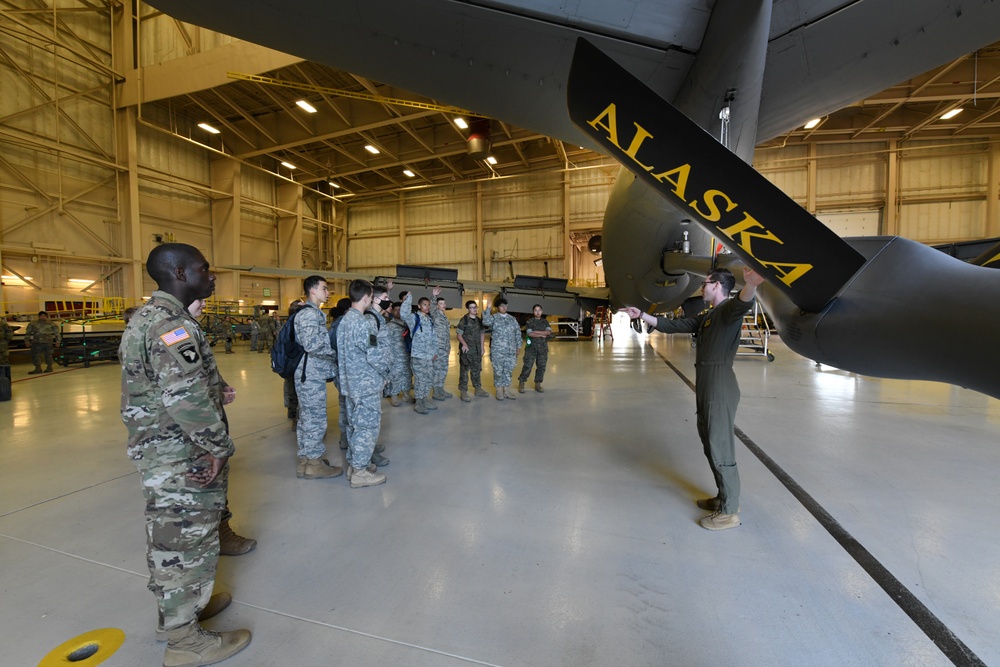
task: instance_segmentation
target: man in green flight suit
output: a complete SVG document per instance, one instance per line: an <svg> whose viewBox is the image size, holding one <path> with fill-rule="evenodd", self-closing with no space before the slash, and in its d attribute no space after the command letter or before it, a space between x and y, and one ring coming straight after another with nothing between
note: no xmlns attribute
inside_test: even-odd
<svg viewBox="0 0 1000 667"><path fill-rule="evenodd" d="M702 284L704 298L712 308L698 316L672 320L647 314L634 307L623 308L633 320L639 318L657 330L666 333L698 333L696 353L696 402L698 431L718 488L717 497L697 500L697 506L712 512L698 522L708 530L726 530L740 525L739 512L740 481L735 458L734 428L736 411L740 398L740 390L732 367L741 336L743 316L751 308L757 288L763 281L762 277L747 266L744 270L744 285L736 299L729 296L735 285L735 277L728 269L712 269Z"/></svg>
<svg viewBox="0 0 1000 667"><path fill-rule="evenodd" d="M214 664L242 650L251 640L249 630L216 633L205 630L198 623L226 606L230 598L212 595L220 548L219 525L226 505L229 459L236 450L225 423L222 382L206 337L186 309L196 300L208 297L214 290L215 277L201 252L186 244L164 244L152 249L145 267L160 289L129 319L118 351L122 366L122 418L128 430L127 454L138 470L146 504L147 562L151 574L148 586L157 599L160 623L168 638L163 667Z"/></svg>

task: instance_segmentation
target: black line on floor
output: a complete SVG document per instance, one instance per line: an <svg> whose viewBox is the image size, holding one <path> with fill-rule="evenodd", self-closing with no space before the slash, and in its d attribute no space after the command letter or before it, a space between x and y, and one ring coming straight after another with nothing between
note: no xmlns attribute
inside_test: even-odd
<svg viewBox="0 0 1000 667"><path fill-rule="evenodd" d="M734 434L785 487L822 526L914 622L925 634L957 667L987 667L985 663L968 647L907 588L786 472L748 436L737 426ZM695 389L694 383L656 349L657 354L691 390Z"/></svg>

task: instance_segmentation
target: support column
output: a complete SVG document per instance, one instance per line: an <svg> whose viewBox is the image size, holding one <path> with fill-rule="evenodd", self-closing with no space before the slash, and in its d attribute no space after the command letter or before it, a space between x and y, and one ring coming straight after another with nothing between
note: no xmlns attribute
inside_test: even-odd
<svg viewBox="0 0 1000 667"><path fill-rule="evenodd" d="M211 161L211 186L214 190L232 193L228 196L212 200L212 208L213 257L209 261L216 270L216 297L223 300L237 300L240 294L240 272L233 270L221 270L217 267L240 265L241 261L241 164L237 161L223 158Z"/></svg>
<svg viewBox="0 0 1000 667"><path fill-rule="evenodd" d="M134 261L124 266L124 297L127 305L140 305L143 294L143 269L147 251L143 248L139 203L139 185L136 126L136 110L134 106L114 111L118 145L118 162L126 167L126 171L119 172L117 189L119 214L122 232L122 255Z"/></svg>
<svg viewBox="0 0 1000 667"><path fill-rule="evenodd" d="M568 168L568 164L565 164L563 174L563 256L564 260L563 277L568 280L573 280L573 263L572 246L570 240L570 178Z"/></svg>
<svg viewBox="0 0 1000 667"><path fill-rule="evenodd" d="M484 266L485 258L483 228L482 201L482 182L476 181L475 206L475 280L480 281L484 280Z"/></svg>
<svg viewBox="0 0 1000 667"><path fill-rule="evenodd" d="M895 236L899 234L899 201L898 192L899 150L898 141L894 139L888 142L887 165L887 180L883 222L880 234L888 236Z"/></svg>
<svg viewBox="0 0 1000 667"><path fill-rule="evenodd" d="M989 154L986 218L984 232L986 238L1000 237L1000 144L991 141Z"/></svg>
<svg viewBox="0 0 1000 667"><path fill-rule="evenodd" d="M405 196L403 192L399 192L398 215L399 226L398 253L398 263L403 265L407 264L406 255L406 225L405 202Z"/></svg>
<svg viewBox="0 0 1000 667"><path fill-rule="evenodd" d="M302 243L303 231L302 208L302 185L295 183L279 182L276 188L277 206L281 209L278 214L278 224L279 268L302 269ZM292 299L302 295L302 278L282 278L280 282L280 302L285 308Z"/></svg>
<svg viewBox="0 0 1000 667"><path fill-rule="evenodd" d="M806 210L815 217L817 212L816 195L818 187L817 172L818 172L817 157L817 147L815 143L809 143L807 147L807 193Z"/></svg>

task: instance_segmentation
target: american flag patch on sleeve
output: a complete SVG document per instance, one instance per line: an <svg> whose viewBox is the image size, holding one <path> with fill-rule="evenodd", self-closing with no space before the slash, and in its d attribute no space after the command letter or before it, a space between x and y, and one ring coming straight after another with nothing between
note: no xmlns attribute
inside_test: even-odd
<svg viewBox="0 0 1000 667"><path fill-rule="evenodd" d="M191 338L185 327L180 327L176 329L166 333L160 336L161 340L168 346L171 346L182 341Z"/></svg>

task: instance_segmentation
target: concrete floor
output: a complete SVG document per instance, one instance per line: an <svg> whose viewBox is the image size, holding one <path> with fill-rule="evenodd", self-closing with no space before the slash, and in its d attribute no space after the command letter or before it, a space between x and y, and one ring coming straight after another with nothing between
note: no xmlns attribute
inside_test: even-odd
<svg viewBox="0 0 1000 667"><path fill-rule="evenodd" d="M720 534L700 529L694 499L715 493L695 428L693 393L674 369L693 380L693 353L687 336L640 336L618 328L615 340L553 343L544 395L530 391L513 401L451 399L428 417L385 404L382 435L391 463L383 486L351 491L345 479L296 480L294 438L281 403L281 380L268 369L267 357L246 350L219 356L220 369L239 394L228 412L238 451L232 462L231 502L239 530L260 540L252 554L222 559L216 586L232 592L236 603L206 626L216 629L251 628L254 642L224 665L619 665L892 665L1000 664L1000 542L992 509L1000 503L1000 401L946 385L870 379L815 365L774 342L775 362L748 356L735 364L744 395L736 421L750 442L773 460L777 473L739 443L743 526ZM160 665L164 645L154 641L155 605L145 585L143 503L135 470L125 456L117 366L106 364L28 377L29 365L14 366L14 399L0 405L0 624L4 637L0 665L33 666L61 643L90 631L108 627L124 630L125 642L103 665ZM330 454L338 458L335 393L331 391ZM890 596L880 586L882 566L907 594ZM812 499L812 511L785 486L789 481ZM826 516L849 548L837 542L816 516ZM455 392L457 360L446 385ZM963 642L968 653L954 656L954 643ZM907 613L932 619L919 626Z"/></svg>

